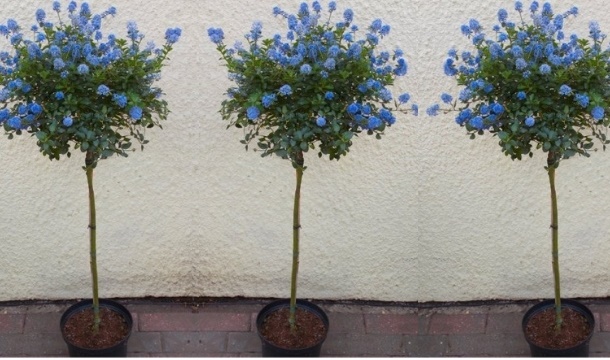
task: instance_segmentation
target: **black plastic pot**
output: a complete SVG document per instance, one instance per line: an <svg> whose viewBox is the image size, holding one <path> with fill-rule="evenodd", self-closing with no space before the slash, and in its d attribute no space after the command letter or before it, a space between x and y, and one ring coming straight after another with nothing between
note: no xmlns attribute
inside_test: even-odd
<svg viewBox="0 0 610 360"><path fill-rule="evenodd" d="M589 343L594 331L595 323L594 317L591 311L583 304L575 300L563 299L561 300L562 308L569 308L577 312L585 317L590 326L591 331L588 337L581 343L573 347L564 349L552 349L539 346L533 343L525 336L526 340L530 347L532 357L588 357L589 353ZM525 314L522 321L522 328L524 336L526 327L529 321L534 315L538 313L554 307L554 300L546 300L537 304L528 310Z"/></svg>
<svg viewBox="0 0 610 360"><path fill-rule="evenodd" d="M89 299L78 302L67 309L63 314L60 321L60 327L62 336L68 347L70 357L127 357L127 343L132 331L133 321L131 314L125 307L115 301L104 299L100 299L100 307L108 309L121 315L127 324L128 328L128 334L122 341L112 347L100 349L94 349L82 348L70 343L66 337L64 331L64 326L69 318L73 315L79 312L92 307L93 303L92 299Z"/></svg>
<svg viewBox="0 0 610 360"><path fill-rule="evenodd" d="M272 302L267 305L259 312L256 320L257 330L262 343L262 357L319 357L324 340L325 342L329 326L329 321L325 312L320 308L314 304L305 300L297 299L297 308L310 312L317 316L323 323L325 327L325 334L318 344L308 348L296 349L288 349L279 347L271 343L261 335L261 327L266 317L270 314L280 309L289 307L291 302L287 299Z"/></svg>

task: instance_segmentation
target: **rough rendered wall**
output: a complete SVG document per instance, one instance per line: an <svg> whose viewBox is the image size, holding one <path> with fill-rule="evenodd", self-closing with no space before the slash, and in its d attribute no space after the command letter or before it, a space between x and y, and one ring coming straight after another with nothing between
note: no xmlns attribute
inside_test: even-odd
<svg viewBox="0 0 610 360"><path fill-rule="evenodd" d="M161 44L166 27L182 26L184 36L176 46L162 81L172 113L163 130L149 130L150 145L126 159L115 158L101 162L95 174L98 211L98 243L101 297L200 296L288 297L291 253L291 213L295 173L288 162L275 158L264 159L240 146L241 131L226 128L217 111L229 82L205 31L209 26L222 27L230 44L244 36L253 20L262 20L268 37L285 26L270 14L274 4L295 12L300 1L186 0L91 0L94 12L115 4L119 13L108 25L123 35L126 21L134 19L147 37ZM333 163L309 153L302 192L302 245L299 296L311 298L404 301L436 301L539 298L552 296L548 186L542 154L521 162L510 162L491 137L470 141L449 115L430 119L424 115L417 118L401 116L382 141L360 137L347 158ZM39 154L34 140L25 136L14 141L0 140L0 300L90 297L87 225L87 190L81 153L60 162L50 162ZM442 91L456 89L441 70L446 51L453 46L463 49L466 43L458 27L473 16L490 28L500 7L513 10L513 0L474 1L460 0L341 0L338 9L352 8L362 29L377 17L392 25L392 34L382 42L389 49L399 46L406 51L410 67L408 76L397 83L397 92L410 91L422 108L437 100ZM561 233L560 237L564 295L568 297L610 296L610 231L608 225L610 195L604 191L610 183L610 155L599 152L588 158L577 158L563 163L558 171ZM585 35L589 19L597 18L603 30L610 31L606 0L579 0L580 16L567 24ZM51 0L5 1L0 10L0 23L11 17L29 26L38 6L50 11ZM566 11L573 2L552 1L556 10Z"/></svg>

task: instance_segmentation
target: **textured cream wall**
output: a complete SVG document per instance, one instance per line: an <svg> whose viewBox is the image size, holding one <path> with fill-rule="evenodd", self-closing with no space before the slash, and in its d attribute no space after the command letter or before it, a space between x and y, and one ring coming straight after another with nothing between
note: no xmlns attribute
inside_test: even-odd
<svg viewBox="0 0 610 360"><path fill-rule="evenodd" d="M300 1L95 0L91 7L98 12L113 4L119 15L108 24L122 33L127 20L134 19L147 37L161 43L166 27L182 26L183 36L173 52L162 82L172 113L163 130L149 131L150 146L126 159L113 158L102 162L96 171L100 286L102 297L179 296L219 296L288 297L291 250L291 216L294 175L289 162L243 151L240 130L227 130L217 111L229 82L205 31L209 26L222 26L230 43L244 36L253 20L263 20L266 36L284 28L270 13L274 4L294 12ZM543 155L517 163L505 158L493 138L470 141L451 116L401 118L381 142L364 137L357 140L349 156L339 162L329 162L309 153L302 192L302 250L299 297L409 301L435 301L538 298L552 296L550 257L549 200ZM90 297L88 253L86 183L81 154L60 162L50 162L39 154L34 139L0 140L0 300ZM454 83L441 72L447 49L467 44L458 27L474 16L490 27L500 6L512 9L513 1L345 0L338 2L340 10L351 6L357 23L363 28L378 16L393 26L392 34L382 44L405 48L410 65L409 75L397 83L398 91L409 90L424 109ZM598 153L589 159L579 158L562 163L558 172L563 286L565 296L610 296L610 232L608 225L610 195L604 192L610 182L610 154ZM606 0L580 0L581 15L569 25L586 32L588 20L597 17L603 30L610 31ZM0 22L12 17L29 26L36 7L50 8L51 1L25 0L2 3ZM572 2L553 1L558 10L566 10Z"/></svg>

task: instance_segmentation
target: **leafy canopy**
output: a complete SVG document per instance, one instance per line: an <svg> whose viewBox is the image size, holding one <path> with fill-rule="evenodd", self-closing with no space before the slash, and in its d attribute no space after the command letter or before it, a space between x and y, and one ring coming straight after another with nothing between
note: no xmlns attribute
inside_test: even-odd
<svg viewBox="0 0 610 360"><path fill-rule="evenodd" d="M231 121L228 127L247 128L243 142L246 146L255 139L263 156L273 154L295 162L299 155L318 145L320 157L327 154L332 161L346 155L352 143L353 136L363 132L380 137L387 126L394 125L396 118L392 111L410 99L407 93L395 100L388 87L393 85L395 78L407 74L407 64L400 49L376 52L379 42L390 32L390 26L379 20L373 21L363 38L357 40L358 26L353 23L354 12L349 8L343 12L343 21L331 25L331 18L336 9L335 1L329 3L327 21L323 20L322 8L317 0L310 5L302 2L296 14L289 14L277 7L273 13L287 22L287 32L285 36L277 34L270 38L262 39L262 24L256 21L246 36L247 47L239 43L229 48L224 42L224 34L221 28L209 28L208 33L221 55L234 85L227 90L228 99L223 101L221 111L223 119ZM418 112L415 105L411 111Z"/></svg>
<svg viewBox="0 0 610 360"><path fill-rule="evenodd" d="M26 132L35 135L41 152L51 159L59 159L63 155L71 156L71 146L87 153L94 163L115 154L126 156L134 139L144 145L146 141L140 128L160 126L159 121L166 119L168 112L166 101L159 99L163 92L153 84L160 78L160 71L174 43L179 39L181 32L180 28L168 29L165 35L165 44L159 49L152 43L142 45L144 35L139 32L136 23L130 22L127 27L127 39L118 38L113 34L103 35L102 22L109 16L115 15L116 9L112 7L100 14L92 14L88 3L84 2L80 6L72 0L67 7L67 15L62 16L60 1L53 1L53 11L57 13L58 23L54 24L48 21L45 11L41 9L36 11L36 23L30 28L32 37L28 39L16 21L9 19L6 25L0 25L0 32L10 43L11 51L0 51L0 120L9 138Z"/></svg>
<svg viewBox="0 0 610 360"><path fill-rule="evenodd" d="M596 137L605 145L609 142L606 136L606 129L610 122L610 50L601 49L606 36L602 34L596 22L591 22L589 28L589 39L580 38L575 34L568 35L564 22L579 13L575 6L563 14L555 14L548 2L541 7L537 1L531 3L529 13L532 21L529 25L524 18L528 10L524 10L522 2L518 1L514 5L520 19L515 23L510 21L506 9L498 10L499 25L495 25L489 35L485 34L482 26L474 18L461 27L462 33L472 40L476 52L451 50L445 64L445 73L457 80L458 85L464 86L455 102L447 93L442 96L444 102L460 110L455 122L467 129L472 138L488 131L499 138L499 143L505 154L513 159L521 159L523 155L533 156L533 147L548 152L548 166L558 166L561 159L566 159L578 154L588 156ZM436 104L429 112L436 113L439 108Z"/></svg>

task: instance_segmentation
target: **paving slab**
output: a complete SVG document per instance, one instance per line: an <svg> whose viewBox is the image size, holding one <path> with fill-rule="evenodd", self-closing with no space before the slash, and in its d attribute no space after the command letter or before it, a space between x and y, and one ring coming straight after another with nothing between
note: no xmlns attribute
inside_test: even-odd
<svg viewBox="0 0 610 360"><path fill-rule="evenodd" d="M521 318L530 305L526 303L486 302L480 305L442 304L435 306L427 305L419 311L411 304L388 303L368 305L364 302L353 303L321 301L330 321L330 330L322 349L322 356L335 357L515 357L529 356L529 348L521 332ZM255 328L256 313L269 301L253 299L205 302L165 301L143 299L119 300L131 311L134 318L134 329L129 342L128 357L261 357L261 344ZM73 301L56 303L44 303L24 302L20 304L0 305L0 357L67 357L67 348L58 329L61 314ZM590 301L598 325L590 345L591 357L610 357L610 300L595 299Z"/></svg>

